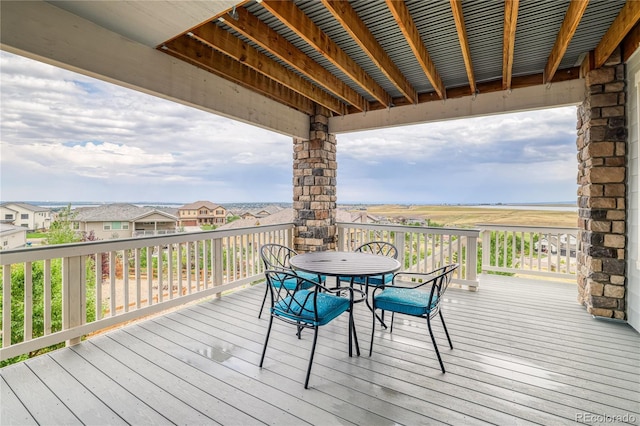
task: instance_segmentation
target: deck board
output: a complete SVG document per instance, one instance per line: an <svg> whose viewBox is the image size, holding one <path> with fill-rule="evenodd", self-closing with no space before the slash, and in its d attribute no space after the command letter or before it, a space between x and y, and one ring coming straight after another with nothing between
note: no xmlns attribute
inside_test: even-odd
<svg viewBox="0 0 640 426"><path fill-rule="evenodd" d="M575 285L560 282L482 276L478 293L454 288L448 290L443 310L455 349L449 349L439 320L433 326L448 373L441 374L424 321L397 316L392 333L375 326L373 357L368 356L372 319L364 304L356 306L355 318L362 356L349 358L347 351L347 315L320 329L309 390L303 388L312 334L307 329L299 341L289 326L275 321L263 369L258 368L268 317L256 318L265 288L257 286L97 335L73 347L62 349L0 370L2 394L0 424L275 424L369 424L373 425L410 424L573 424L580 413L625 417L632 425L640 422L640 334L624 323L591 318L577 302Z"/></svg>

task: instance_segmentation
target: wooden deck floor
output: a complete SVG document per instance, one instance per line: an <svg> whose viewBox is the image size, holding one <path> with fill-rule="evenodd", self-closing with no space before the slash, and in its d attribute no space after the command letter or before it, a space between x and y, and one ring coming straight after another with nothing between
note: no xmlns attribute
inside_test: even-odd
<svg viewBox="0 0 640 426"><path fill-rule="evenodd" d="M441 374L424 323L397 317L393 334L377 329L373 357L367 353L371 329L370 314L364 305L358 305L355 319L364 356L349 358L347 354L347 316L321 329L309 390L302 388L312 333L305 332L299 342L288 325L275 323L263 370L258 365L268 319L255 317L264 291L262 285L215 300L195 305L97 336L71 348L66 348L1 370L1 424L171 424L356 424L360 425L423 424L527 424L612 423L611 419L638 425L640 417L640 335L625 324L591 318L577 302L575 285L546 281L490 280L483 276L478 293L449 289L444 313L455 348L450 351L438 320L434 326L448 373Z"/></svg>

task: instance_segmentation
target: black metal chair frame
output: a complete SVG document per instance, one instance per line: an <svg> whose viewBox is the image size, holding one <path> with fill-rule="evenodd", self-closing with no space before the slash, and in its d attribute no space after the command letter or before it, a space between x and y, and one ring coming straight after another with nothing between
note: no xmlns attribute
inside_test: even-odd
<svg viewBox="0 0 640 426"><path fill-rule="evenodd" d="M349 297L349 352L349 356L352 356L352 346L354 341L358 357L360 352L353 316L353 289L331 289L321 284L297 275L293 272L278 270L267 270L265 274L267 281L267 288L271 298L270 318L259 367L262 368L274 318L296 326L298 339L301 339L301 330L307 328L311 328L315 331L304 385L305 390L308 386L318 335L318 330L322 325L318 324L318 315L317 298L320 293L332 294L338 297L339 291L349 291ZM296 310L302 311L310 298L312 300L314 317L313 321L295 314ZM313 285L306 294L305 298L301 300L292 297L302 288L304 283ZM298 280L298 285L295 290L288 289L283 285L283 281L294 278Z"/></svg>
<svg viewBox="0 0 640 426"><path fill-rule="evenodd" d="M260 255L264 265L265 270L280 270L293 272L289 264L289 259L298 254L295 250L283 245L272 243L261 245L260 251ZM258 316L260 319L268 294L268 286L265 287L265 292ZM320 276L318 278L320 281Z"/></svg>
<svg viewBox="0 0 640 426"><path fill-rule="evenodd" d="M391 243L383 241L372 241L360 245L360 246L353 250L357 252L362 252L385 256L390 257L397 259L398 255L398 251L395 245Z"/></svg>
<svg viewBox="0 0 640 426"><path fill-rule="evenodd" d="M369 355L371 356L372 352L376 319L376 303L375 298L377 293L391 287L406 289L407 290L430 286L428 304L431 308L423 315L412 315L418 317L425 318L427 322L427 326L442 372L446 372L432 329L431 321L437 314L440 318L451 350L453 347L452 342L442 314L441 305L443 296L452 278L454 272L460 264L454 263L439 268L429 273L397 272L394 276L391 284L382 286L376 286L372 293L373 314L371 341ZM409 277L414 282L418 283L414 285L399 285L402 277ZM390 327L390 332L393 332L393 324L395 312L392 311L392 315Z"/></svg>
<svg viewBox="0 0 640 426"><path fill-rule="evenodd" d="M398 257L398 250L396 246L391 243L383 241L371 241L363 244L354 249L354 252L361 252L390 257L397 259ZM366 277L364 287L364 300L367 306L378 319L381 325L386 329L387 327L384 321L384 311L380 317L375 312L368 300L369 288L369 277ZM354 282L351 282L349 287L353 287ZM340 284L340 280L338 280L338 287ZM353 281L354 277L350 279Z"/></svg>

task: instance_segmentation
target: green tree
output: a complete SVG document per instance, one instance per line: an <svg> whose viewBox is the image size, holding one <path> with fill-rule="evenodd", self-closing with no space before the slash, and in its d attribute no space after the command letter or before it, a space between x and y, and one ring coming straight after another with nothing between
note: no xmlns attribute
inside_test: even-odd
<svg viewBox="0 0 640 426"><path fill-rule="evenodd" d="M490 264L510 268L514 267L514 263L522 256L528 256L531 254L537 259L537 254L532 252L530 241L537 242L539 238L539 234L534 234L530 240L530 234L515 234L515 241L512 234L507 235L502 232L491 231L490 247L486 248L490 251ZM484 247L479 243L478 250L478 273L482 272L482 254ZM513 276L515 273L505 272L500 272L492 271L488 274ZM504 248L506 243L506 252Z"/></svg>
<svg viewBox="0 0 640 426"><path fill-rule="evenodd" d="M32 337L39 337L45 335L45 326L44 301L49 296L51 301L51 332L61 331L62 327L62 259L52 259L50 263L51 295L45 295L44 284L44 261L31 262L32 301ZM11 266L11 344L22 342L24 338L25 265L21 264L15 264ZM94 240L96 236L90 235L80 235L73 230L72 221L74 216L69 206L60 212L56 221L52 223L46 242L51 245ZM92 322L96 319L95 302L95 259L90 255L86 260L86 290L87 322ZM0 362L0 366L5 366L48 351L64 346L64 342L59 344ZM0 292L0 307L2 304L2 292ZM0 327L2 326L0 317Z"/></svg>
<svg viewBox="0 0 640 426"><path fill-rule="evenodd" d="M73 221L75 217L75 213L71 209L71 205L69 205L59 212L55 221L51 225L47 238L47 244L51 244L51 245L78 242L82 240L82 236L77 233L73 228Z"/></svg>
<svg viewBox="0 0 640 426"><path fill-rule="evenodd" d="M226 223L230 223L237 220L241 219L241 216L235 215L234 215L227 218Z"/></svg>

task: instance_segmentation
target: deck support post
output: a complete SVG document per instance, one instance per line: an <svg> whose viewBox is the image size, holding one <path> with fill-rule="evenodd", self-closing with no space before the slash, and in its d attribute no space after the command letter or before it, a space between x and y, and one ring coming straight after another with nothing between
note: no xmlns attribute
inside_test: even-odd
<svg viewBox="0 0 640 426"><path fill-rule="evenodd" d="M619 47L601 68L589 71L585 76L586 88L585 101L578 107L577 142L579 168L578 172L579 244L577 276L578 284L578 302L586 306L588 312L595 316L622 319L626 319L626 232L627 176L626 162L627 146L627 127L625 115L626 95L625 67Z"/></svg>
<svg viewBox="0 0 640 426"><path fill-rule="evenodd" d="M294 159L293 168L293 198L294 220L295 225L293 239L295 250L301 252L335 250L337 239L336 214L336 173L337 169L336 152L336 139L334 135L328 133L328 121L329 113L325 108L317 107L316 114L310 117L310 134L308 140L297 138L293 140Z"/></svg>

